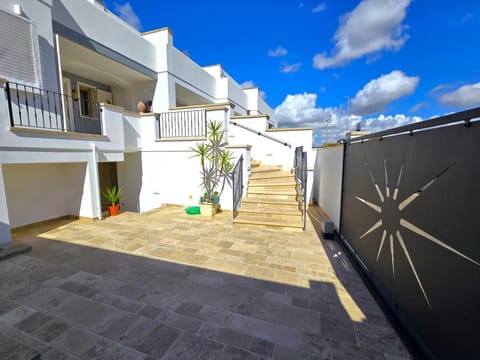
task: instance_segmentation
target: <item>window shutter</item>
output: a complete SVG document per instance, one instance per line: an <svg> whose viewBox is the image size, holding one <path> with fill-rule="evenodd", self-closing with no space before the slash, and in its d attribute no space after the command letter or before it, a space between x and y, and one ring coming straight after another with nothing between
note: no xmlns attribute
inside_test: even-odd
<svg viewBox="0 0 480 360"><path fill-rule="evenodd" d="M37 36L35 26L29 21L21 17L0 9L0 77L17 82L35 86L40 86L40 73L38 57L38 51Z"/></svg>

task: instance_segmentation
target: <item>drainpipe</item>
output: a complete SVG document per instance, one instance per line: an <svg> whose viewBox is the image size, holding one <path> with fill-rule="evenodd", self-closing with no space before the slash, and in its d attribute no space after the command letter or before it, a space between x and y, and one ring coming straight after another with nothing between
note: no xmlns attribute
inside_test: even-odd
<svg viewBox="0 0 480 360"><path fill-rule="evenodd" d="M91 144L92 151L92 155L91 159L90 164L91 173L90 178L92 197L92 206L94 218L95 217L99 219L102 219L101 206L101 199L99 179L98 164L98 156L96 146L95 144Z"/></svg>
<svg viewBox="0 0 480 360"><path fill-rule="evenodd" d="M65 96L63 86L63 80L61 60L60 53L59 37L58 34L55 34L55 49L57 65L59 89L59 93L61 94L62 118L62 123L63 131L66 132L68 131L67 123L66 108Z"/></svg>

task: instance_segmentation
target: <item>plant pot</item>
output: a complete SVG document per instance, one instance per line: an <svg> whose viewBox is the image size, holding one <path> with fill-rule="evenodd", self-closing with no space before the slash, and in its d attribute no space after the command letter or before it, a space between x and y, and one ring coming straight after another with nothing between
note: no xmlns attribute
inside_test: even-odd
<svg viewBox="0 0 480 360"><path fill-rule="evenodd" d="M212 203L200 203L200 213L202 217L212 217L217 213L218 209L218 204Z"/></svg>
<svg viewBox="0 0 480 360"><path fill-rule="evenodd" d="M110 216L114 216L119 214L119 204L115 204L117 205L109 205L108 208L109 214Z"/></svg>

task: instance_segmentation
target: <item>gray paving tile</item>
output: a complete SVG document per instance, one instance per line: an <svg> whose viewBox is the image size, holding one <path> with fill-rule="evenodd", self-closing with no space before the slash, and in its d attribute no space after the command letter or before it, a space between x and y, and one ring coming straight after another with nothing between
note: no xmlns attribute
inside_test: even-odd
<svg viewBox="0 0 480 360"><path fill-rule="evenodd" d="M82 297L77 296L73 296L64 302L57 308L53 310L50 314L57 317L65 319L69 323L75 326L92 329L106 320L116 315L120 315L121 311Z"/></svg>
<svg viewBox="0 0 480 360"><path fill-rule="evenodd" d="M33 294L19 299L18 298L18 302L40 311L48 313L62 304L73 296L72 294L66 291L52 287L43 287Z"/></svg>
<svg viewBox="0 0 480 360"><path fill-rule="evenodd" d="M226 310L215 307L210 305L206 305L200 312L197 316L200 319L207 321L225 328L241 331L244 331L249 321L249 317Z"/></svg>
<svg viewBox="0 0 480 360"><path fill-rule="evenodd" d="M334 360L354 359L363 360L386 360L383 354L375 351L365 349L353 344L334 340L330 340L331 352L331 359Z"/></svg>
<svg viewBox="0 0 480 360"><path fill-rule="evenodd" d="M203 323L203 321L195 318L178 313L167 310L162 311L155 319L155 321L172 327L194 333L198 330Z"/></svg>
<svg viewBox="0 0 480 360"><path fill-rule="evenodd" d="M289 305L283 305L280 310L276 321L281 324L296 328L300 330L307 330L312 332L319 333L319 314L313 311Z"/></svg>
<svg viewBox="0 0 480 360"><path fill-rule="evenodd" d="M0 297L0 316L1 316L6 313L11 311L20 306L20 305L10 300L3 298Z"/></svg>
<svg viewBox="0 0 480 360"><path fill-rule="evenodd" d="M263 298L268 301L275 303L282 304L287 304L285 305L291 304L292 298L288 295L270 291L266 291Z"/></svg>
<svg viewBox="0 0 480 360"><path fill-rule="evenodd" d="M341 341L349 342L356 345L357 340L355 336L354 327L353 322L349 319L340 319L333 316L324 316L320 315L320 332L322 336Z"/></svg>
<svg viewBox="0 0 480 360"><path fill-rule="evenodd" d="M41 327L35 330L32 334L34 336L45 342L50 342L67 330L71 327L66 323L59 319L54 319Z"/></svg>
<svg viewBox="0 0 480 360"><path fill-rule="evenodd" d="M102 343L102 338L91 333L77 328L71 328L52 341L52 344L68 353L77 357L80 357L84 354L91 348L97 344Z"/></svg>
<svg viewBox="0 0 480 360"><path fill-rule="evenodd" d="M275 360L309 360L309 355L306 351L297 349L293 349L289 347L280 345L277 345L275 348L274 353L272 358Z"/></svg>
<svg viewBox="0 0 480 360"><path fill-rule="evenodd" d="M191 301L185 301L180 304L175 310L175 312L185 315L194 317L195 316L199 313L203 306L203 304L199 304Z"/></svg>
<svg viewBox="0 0 480 360"><path fill-rule="evenodd" d="M49 345L42 341L16 328L0 322L0 333L20 343L25 346L41 353L45 352L49 349Z"/></svg>
<svg viewBox="0 0 480 360"><path fill-rule="evenodd" d="M133 268L125 265L114 269L111 269L101 275L105 277L117 280L124 282L129 283L135 286L142 286L148 283L150 288L151 282L158 274L152 271L144 269Z"/></svg>
<svg viewBox="0 0 480 360"><path fill-rule="evenodd" d="M268 340L277 344L281 344L288 347L294 348L298 348L298 337L299 331L296 329L287 326L266 321L252 318L248 324L245 332L250 335L263 339Z"/></svg>
<svg viewBox="0 0 480 360"><path fill-rule="evenodd" d="M139 316L126 312L124 312L108 318L103 323L99 324L93 329L95 333L112 340L117 340L138 320Z"/></svg>
<svg viewBox="0 0 480 360"><path fill-rule="evenodd" d="M329 359L331 353L329 340L320 336L319 334L306 331L299 334L298 338L299 342L299 348L306 352L310 354L310 358L321 359Z"/></svg>
<svg viewBox="0 0 480 360"><path fill-rule="evenodd" d="M81 356L81 360L113 360L111 359L120 360L142 360L146 358L145 354L142 354L124 346L120 344L110 341L102 339L102 340L94 345L86 352Z"/></svg>
<svg viewBox="0 0 480 360"><path fill-rule="evenodd" d="M180 331L162 324L158 326L145 337L141 341L138 345L132 346L137 350L156 357L162 357L168 349L169 349L180 334ZM187 337L194 337L190 333Z"/></svg>
<svg viewBox="0 0 480 360"><path fill-rule="evenodd" d="M158 307L156 307L152 305L145 305L139 313L139 315L152 319L154 319L165 309Z"/></svg>
<svg viewBox="0 0 480 360"><path fill-rule="evenodd" d="M158 327L158 323L152 320L146 318L140 317L137 321L132 324L119 338L120 342L130 347L137 347L143 339L149 335L153 330Z"/></svg>
<svg viewBox="0 0 480 360"><path fill-rule="evenodd" d="M189 360L193 359L200 360L224 360L224 345L201 337L189 334L182 334L175 343L162 358L162 360Z"/></svg>
<svg viewBox="0 0 480 360"><path fill-rule="evenodd" d="M47 351L47 352L42 354L41 360L67 360L69 357L70 356L66 353L60 350L53 348L52 348Z"/></svg>
<svg viewBox="0 0 480 360"><path fill-rule="evenodd" d="M202 337L222 343L231 346L238 348L243 348L248 349L252 341L252 337L241 332L229 329L223 328L219 326L206 322L200 327L201 328L197 331L197 335Z"/></svg>
<svg viewBox="0 0 480 360"><path fill-rule="evenodd" d="M145 304L142 302L130 299L126 297L106 292L98 292L92 296L92 300L108 305L118 308L118 309L134 313L138 313L142 309L144 308Z"/></svg>
<svg viewBox="0 0 480 360"><path fill-rule="evenodd" d="M273 355L273 350L274 352L275 345L273 342L263 339L257 338L253 338L250 347L250 351L263 356L270 357Z"/></svg>
<svg viewBox="0 0 480 360"><path fill-rule="evenodd" d="M17 324L23 321L36 313L36 310L33 309L29 307L25 306L22 305L0 316L0 323L3 322L12 326Z"/></svg>
<svg viewBox="0 0 480 360"><path fill-rule="evenodd" d="M52 318L39 312L35 312L35 313L15 325L17 328L27 333L31 333L37 329L41 327L52 320Z"/></svg>
<svg viewBox="0 0 480 360"><path fill-rule="evenodd" d="M358 345L365 349L378 351L394 355L408 357L409 354L405 347L392 328L377 325L366 322L361 323L354 323L355 334L358 341Z"/></svg>
<svg viewBox="0 0 480 360"><path fill-rule="evenodd" d="M98 291L98 290L82 285L73 281L67 281L58 287L61 289L72 293L73 293L77 295L86 297L90 298L95 295Z"/></svg>
<svg viewBox="0 0 480 360"><path fill-rule="evenodd" d="M8 337L0 334L0 346L1 350L2 360L21 360L25 359L40 360L40 353L24 345Z"/></svg>
<svg viewBox="0 0 480 360"><path fill-rule="evenodd" d="M251 352L244 349L240 349L232 347L226 346L224 350L222 359L229 360L258 360L258 356L255 354Z"/></svg>

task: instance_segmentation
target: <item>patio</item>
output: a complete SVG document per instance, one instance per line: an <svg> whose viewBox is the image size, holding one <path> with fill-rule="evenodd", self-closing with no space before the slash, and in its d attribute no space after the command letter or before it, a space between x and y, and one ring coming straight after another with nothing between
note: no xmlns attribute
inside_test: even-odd
<svg viewBox="0 0 480 360"><path fill-rule="evenodd" d="M7 358L31 359L41 353L41 359L342 359L375 359L398 360L411 357L337 243L322 239L315 230L315 211L311 211L306 232L295 232L258 227L232 225L231 212L225 212L209 219L186 215L182 208L171 206L144 214L126 213L100 221L59 220L14 232L14 243L32 245L32 251L0 262L0 347Z"/></svg>

